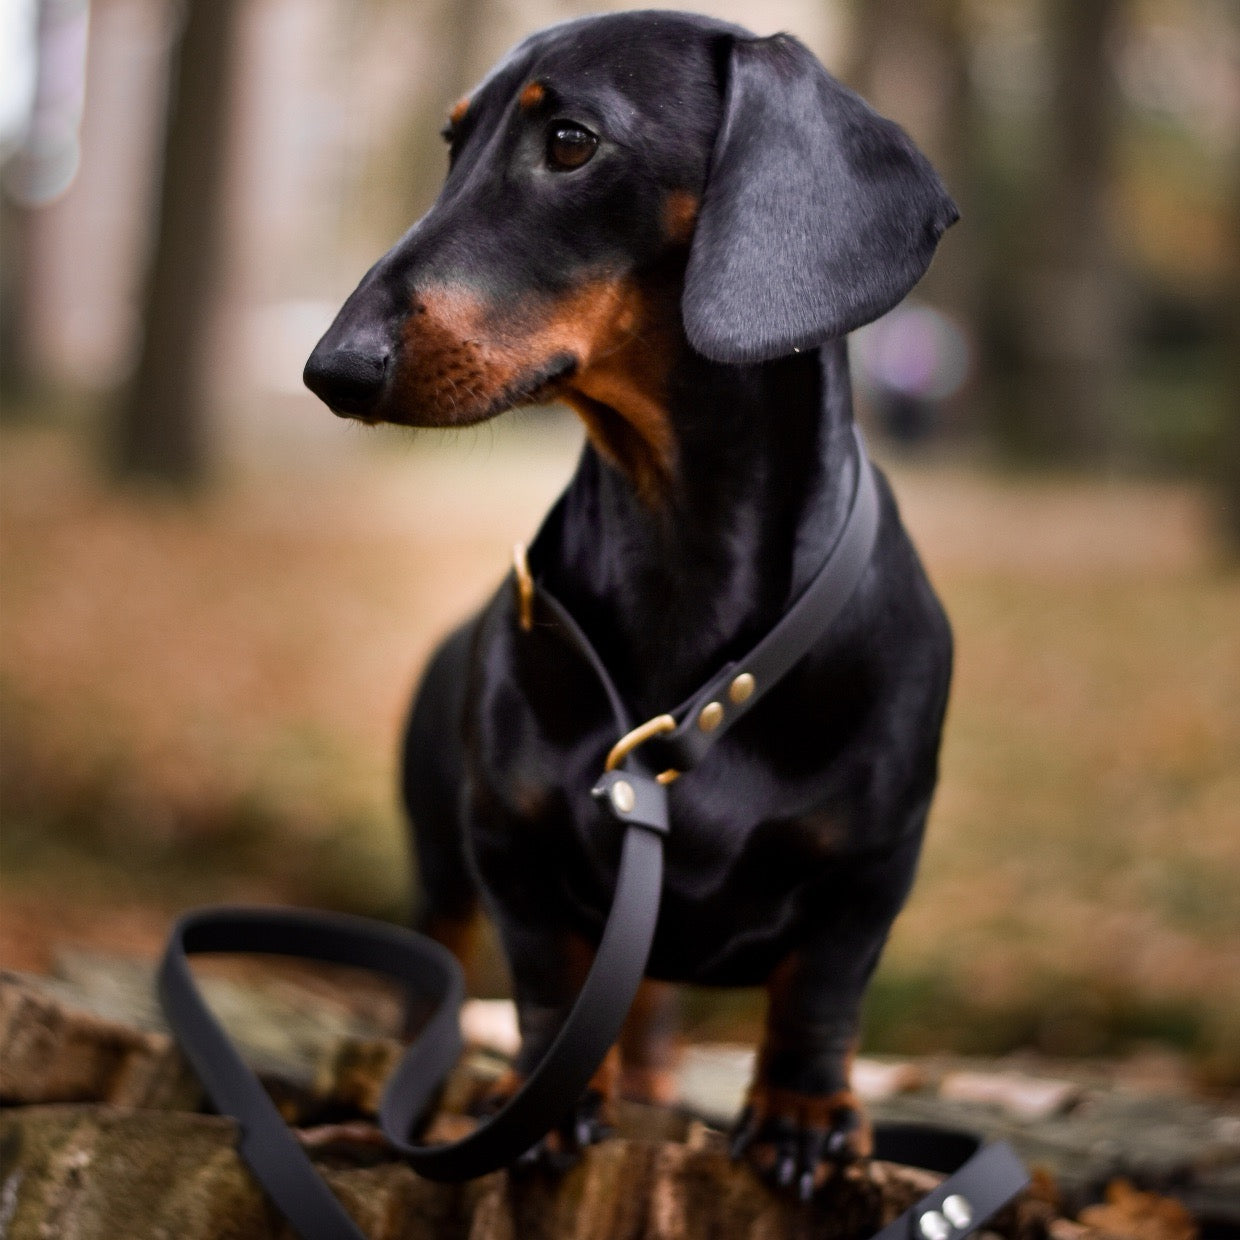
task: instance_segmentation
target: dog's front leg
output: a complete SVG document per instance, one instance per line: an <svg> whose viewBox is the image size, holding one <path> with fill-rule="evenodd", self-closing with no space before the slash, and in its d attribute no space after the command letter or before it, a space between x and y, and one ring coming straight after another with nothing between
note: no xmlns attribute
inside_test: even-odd
<svg viewBox="0 0 1240 1240"><path fill-rule="evenodd" d="M558 1034L584 982L594 958L594 947L579 935L567 929L518 922L501 912L496 920L512 973L521 1044L512 1069L497 1082L484 1099L483 1111L493 1111L507 1102L541 1061ZM583 1093L556 1127L520 1159L520 1165L563 1169L572 1164L583 1148L603 1138L608 1130L609 1108L617 1093L620 1063L618 1049L613 1047Z"/></svg>
<svg viewBox="0 0 1240 1240"><path fill-rule="evenodd" d="M825 1182L831 1168L869 1156L872 1148L871 1132L862 1105L851 1089L850 1074L859 1034L861 1001L891 926L911 883L920 841L920 834L880 860L849 863L813 901L819 909L805 940L783 960L767 982L769 1004L766 1029L746 1103L734 1131L733 1156L743 1154L776 1187L793 1189L805 1200Z"/></svg>

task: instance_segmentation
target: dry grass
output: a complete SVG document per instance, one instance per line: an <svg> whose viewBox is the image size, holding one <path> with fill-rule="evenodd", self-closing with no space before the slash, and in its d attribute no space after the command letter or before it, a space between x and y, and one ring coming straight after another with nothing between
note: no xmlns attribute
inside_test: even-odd
<svg viewBox="0 0 1240 1240"><path fill-rule="evenodd" d="M41 963L51 940L85 935L126 946L156 941L170 912L190 900L281 898L394 914L404 900L404 844L393 802L394 742L412 681L435 636L484 595L505 569L509 543L530 533L571 466L575 437L532 422L411 445L343 437L338 458L242 472L209 496L187 504L152 493L117 493L102 484L65 434L9 429L1 442L4 900L0 952L9 963ZM958 671L938 797L921 882L896 931L875 997L872 1022L878 1043L903 1046L1036 1044L1058 1051L1115 1050L1148 1033L1189 1046L1216 1075L1235 1077L1240 1052L1240 580L1212 563L1198 496L1179 486L1000 480L970 469L895 469L897 492L958 630Z"/></svg>

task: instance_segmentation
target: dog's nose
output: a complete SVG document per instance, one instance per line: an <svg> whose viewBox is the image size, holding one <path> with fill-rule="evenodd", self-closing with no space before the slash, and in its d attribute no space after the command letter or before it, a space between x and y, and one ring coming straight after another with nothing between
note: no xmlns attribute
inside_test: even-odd
<svg viewBox="0 0 1240 1240"><path fill-rule="evenodd" d="M369 353L347 348L324 348L320 346L310 355L303 372L304 384L336 413L364 416L377 405L383 389L388 359L386 352Z"/></svg>

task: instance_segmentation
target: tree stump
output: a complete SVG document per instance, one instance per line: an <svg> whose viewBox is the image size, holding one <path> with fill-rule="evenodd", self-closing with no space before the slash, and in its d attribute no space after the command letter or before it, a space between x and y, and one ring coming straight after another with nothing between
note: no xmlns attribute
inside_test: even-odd
<svg viewBox="0 0 1240 1240"><path fill-rule="evenodd" d="M878 1162L845 1171L804 1207L773 1193L744 1166L728 1159L723 1132L683 1112L621 1103L614 1136L588 1151L566 1174L500 1172L459 1186L423 1181L389 1149L371 1120L381 1083L401 1049L392 1036L398 1009L392 996L348 987L342 995L320 985L242 976L208 976L203 987L344 1206L372 1240L849 1240L870 1235L914 1203L938 1181L930 1172ZM261 1240L292 1235L236 1155L233 1121L201 1113L202 1094L154 1008L149 964L67 956L53 979L0 973L0 1163L0 1235L4 1240L111 1239ZM1197 1225L1183 1205L1118 1185L1074 1223L1059 1215L1048 1176L990 1226L992 1238L1073 1240L1192 1240ZM467 1100L503 1067L498 1059L474 1051L452 1078L430 1139L458 1137L471 1122L459 1114ZM910 1117L958 1124L953 1102L922 1089L890 1103ZM1058 1106L1054 1090L1025 1091L1026 1106ZM1226 1165L1214 1189L1228 1192ZM903 1073L906 1089L919 1074Z"/></svg>

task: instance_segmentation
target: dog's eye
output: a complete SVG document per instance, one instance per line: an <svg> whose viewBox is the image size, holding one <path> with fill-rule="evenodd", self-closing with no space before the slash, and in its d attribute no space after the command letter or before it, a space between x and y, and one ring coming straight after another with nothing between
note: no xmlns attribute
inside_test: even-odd
<svg viewBox="0 0 1240 1240"><path fill-rule="evenodd" d="M598 137L580 126L568 124L560 124L553 128L548 138L547 157L549 166L556 170L567 171L581 167L593 156L598 144Z"/></svg>

